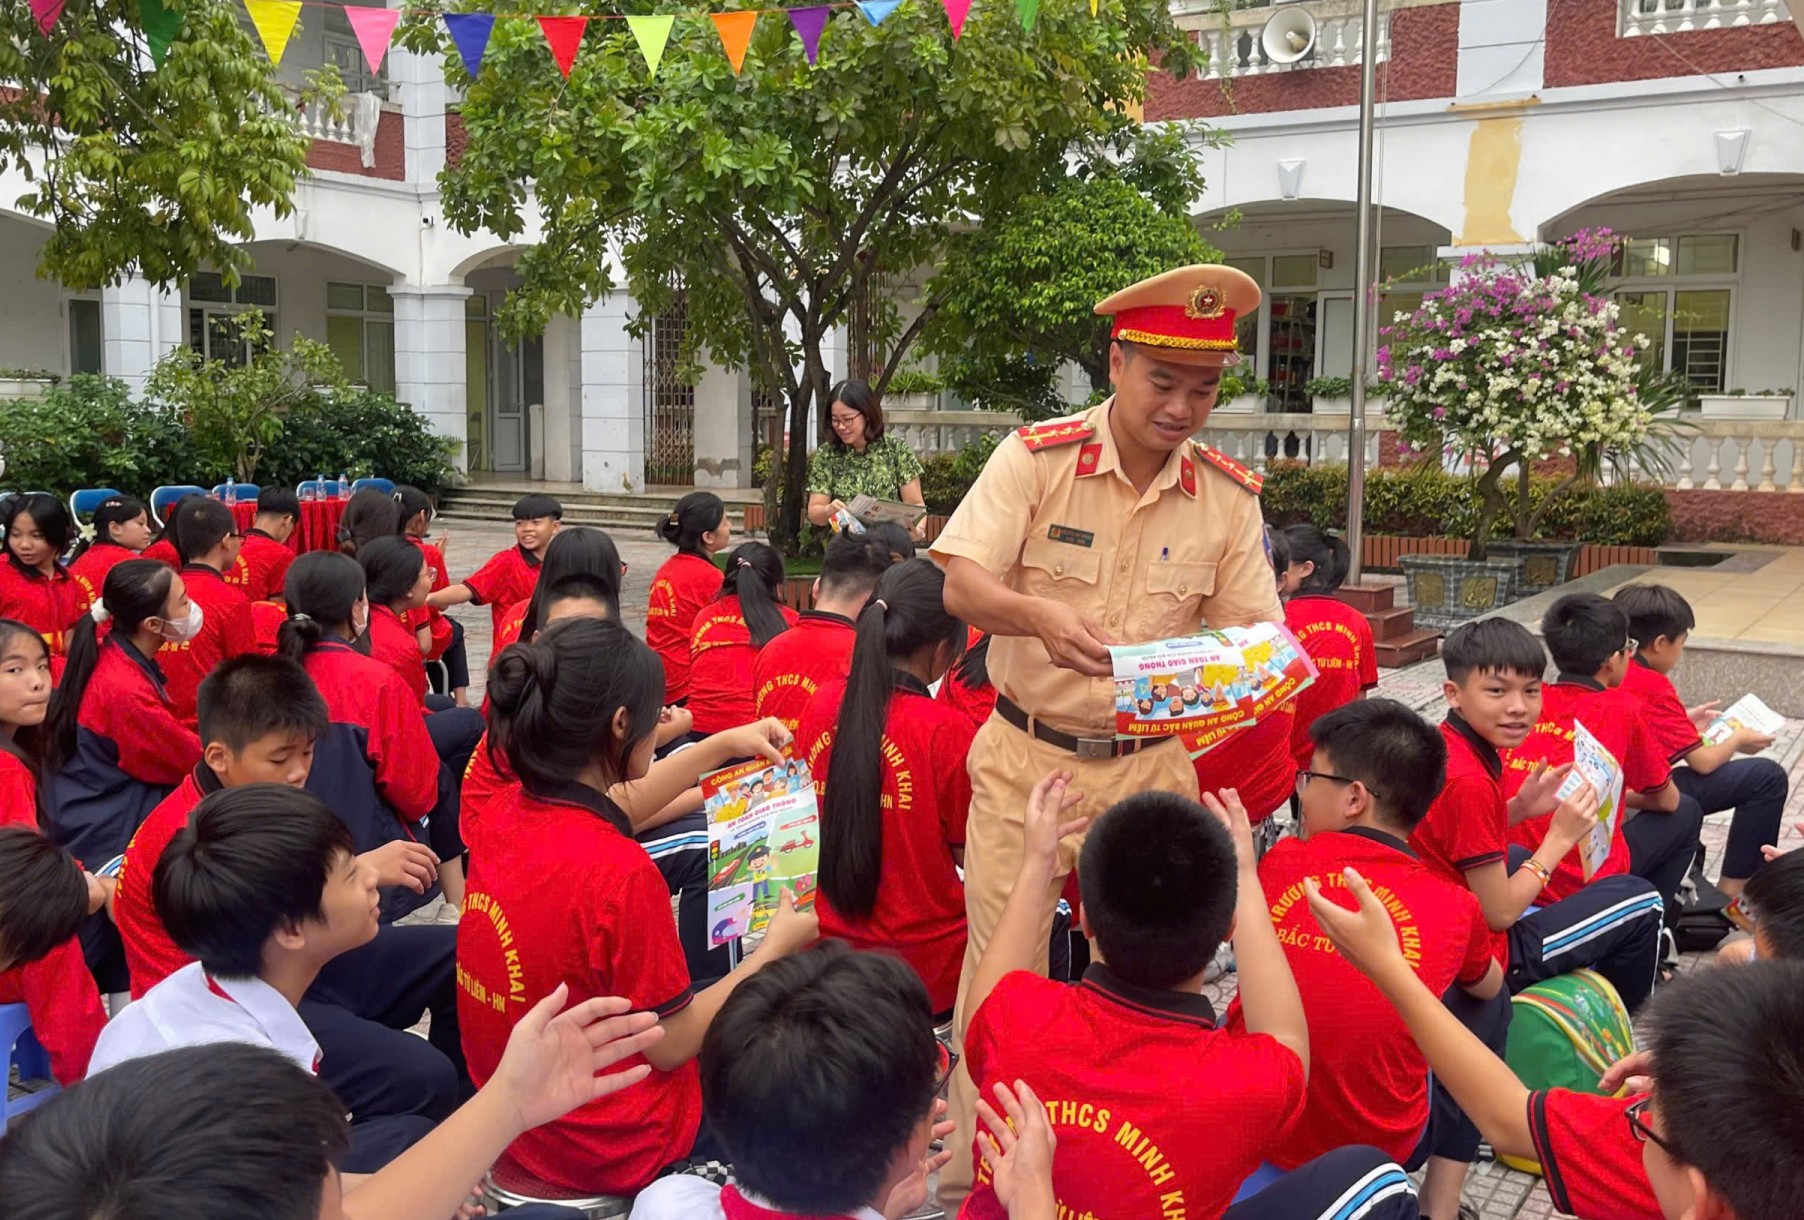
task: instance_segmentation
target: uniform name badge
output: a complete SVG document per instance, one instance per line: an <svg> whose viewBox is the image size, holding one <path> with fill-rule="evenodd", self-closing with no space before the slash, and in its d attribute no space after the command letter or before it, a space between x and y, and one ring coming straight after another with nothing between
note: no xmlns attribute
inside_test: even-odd
<svg viewBox="0 0 1804 1220"><path fill-rule="evenodd" d="M1110 648L1116 696L1116 728L1118 735L1130 737L1212 734L1248 727L1294 698L1317 678L1317 669L1291 632L1279 623L1260 623L1249 626L1210 630L1192 636Z"/></svg>

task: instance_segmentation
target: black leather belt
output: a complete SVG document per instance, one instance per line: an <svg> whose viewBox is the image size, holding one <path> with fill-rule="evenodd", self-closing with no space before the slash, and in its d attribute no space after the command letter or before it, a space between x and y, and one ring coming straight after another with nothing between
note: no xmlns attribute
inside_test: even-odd
<svg viewBox="0 0 1804 1220"><path fill-rule="evenodd" d="M1007 698L999 695L996 704L996 711L1007 722L1038 740L1076 755L1079 759L1090 760L1126 757L1151 746L1171 739L1167 736L1140 738L1082 738L1055 729L1038 720Z"/></svg>

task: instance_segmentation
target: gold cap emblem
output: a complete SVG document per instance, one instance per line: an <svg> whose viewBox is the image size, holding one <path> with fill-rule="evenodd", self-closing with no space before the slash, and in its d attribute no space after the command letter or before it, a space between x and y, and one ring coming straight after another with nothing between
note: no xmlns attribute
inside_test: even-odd
<svg viewBox="0 0 1804 1220"><path fill-rule="evenodd" d="M1221 316L1224 307L1221 293L1214 287L1205 285L1197 287L1190 295L1186 310L1187 316L1198 319L1211 319Z"/></svg>

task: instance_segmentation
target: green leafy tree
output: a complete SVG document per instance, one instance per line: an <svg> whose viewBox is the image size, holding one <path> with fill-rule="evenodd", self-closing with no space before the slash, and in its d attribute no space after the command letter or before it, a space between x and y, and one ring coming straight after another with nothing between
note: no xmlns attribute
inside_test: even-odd
<svg viewBox="0 0 1804 1220"><path fill-rule="evenodd" d="M1042 189L1019 200L1009 212L978 229L960 234L929 288L941 299L938 311L924 338L924 347L940 355L949 384L970 402L1043 414L1053 372L1063 360L1078 363L1096 391L1108 386L1109 320L1093 314L1093 304L1128 285L1171 268L1220 258L1189 221L1189 207L1202 189L1200 167L1184 131L1168 128L1155 133L1139 131L1069 175L1059 172Z"/></svg>
<svg viewBox="0 0 1804 1220"><path fill-rule="evenodd" d="M0 13L0 124L0 170L18 170L32 181L17 207L55 226L41 254L39 272L81 291L116 282L134 270L161 286L184 282L206 265L233 277L248 258L236 245L254 237L253 214L261 206L285 217L310 144L294 121L294 102L275 85L270 62L242 21L240 5L222 0L178 0L166 25L153 20L151 28L174 34L160 65L155 66L139 0L96 0L67 6L48 37L41 32L26 2L8 3ZM304 95L333 101L343 92L334 72L312 75Z"/></svg>
<svg viewBox="0 0 1804 1220"><path fill-rule="evenodd" d="M735 74L711 22L679 17L656 75L650 74L625 22L592 22L571 75L561 78L534 23L502 20L462 105L468 147L442 181L445 213L454 226L512 238L524 229L531 182L544 234L516 263L522 281L500 318L512 334L538 330L555 311L575 315L611 288L610 256L618 255L643 325L683 293L691 347L730 367L749 367L757 383L787 403L789 443L779 462L787 477L766 480L776 538L791 546L800 526L810 407L827 416L829 336L861 302L869 304L880 349L878 381L898 367L939 305L933 295L904 304L871 289L874 282L938 262L957 227L989 226L1062 166L1069 150L1093 150L1132 122L1125 113L1143 94L1148 56L1182 76L1195 53L1162 5L1106 0L1094 19L1085 0L1046 0L1030 32L1008 4L979 5L955 42L940 4L914 0L873 28L853 8L834 12L813 67L788 22L772 12L759 19L742 74ZM448 48L441 24L416 22L404 36L415 47ZM635 1L640 13L693 11L670 0ZM447 59L451 79L464 79L455 53Z"/></svg>

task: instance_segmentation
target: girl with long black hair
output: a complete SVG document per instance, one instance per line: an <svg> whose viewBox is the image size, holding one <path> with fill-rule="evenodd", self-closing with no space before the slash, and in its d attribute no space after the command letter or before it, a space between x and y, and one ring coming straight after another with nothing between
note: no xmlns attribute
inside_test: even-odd
<svg viewBox="0 0 1804 1220"><path fill-rule="evenodd" d="M135 497L120 495L107 497L92 514L93 539L79 542L71 555L69 569L72 576L83 585L91 598L99 596L107 573L118 563L137 556L149 546L154 534L147 506Z"/></svg>
<svg viewBox="0 0 1804 1220"><path fill-rule="evenodd" d="M567 581L580 580L601 586L607 598L610 618L619 619L619 596L626 567L610 534L592 527L567 527L554 536L546 548L533 594L510 607L494 637L490 663L509 645L522 639L531 640L544 624L548 595Z"/></svg>
<svg viewBox="0 0 1804 1220"><path fill-rule="evenodd" d="M11 619L0 619L0 825L24 825L39 830L42 820L40 793L40 731L48 710L52 687L50 655L42 636L27 625Z"/></svg>
<svg viewBox="0 0 1804 1220"><path fill-rule="evenodd" d="M666 673L666 697L669 703L680 705L688 698L690 687L690 636L698 612L718 595L722 575L712 556L728 547L733 532L722 499L709 491L696 491L683 496L655 529L659 536L676 548L676 553L659 567L650 586L645 633L646 642L659 655Z"/></svg>
<svg viewBox="0 0 1804 1220"><path fill-rule="evenodd" d="M426 660L442 662L445 672L444 693L450 696L456 706L467 706L467 690L470 681L464 630L461 623L428 604L410 614L409 625L417 630L422 624L428 627L431 644ZM416 486L398 485L394 494L401 518L401 536L422 551L432 572L431 593L450 587L448 569L444 555L449 541L448 531L442 532L436 540L429 540L428 535L436 510L430 497Z"/></svg>
<svg viewBox="0 0 1804 1220"><path fill-rule="evenodd" d="M928 689L956 663L966 647L967 627L945 610L943 572L928 559L911 559L894 566L879 579L873 599L859 617L849 678L818 691L803 715L797 743L822 789L818 910L824 935L901 955L922 976L937 1014L953 1009L966 946L964 892L959 876L971 790L965 759L976 732L964 716L933 699Z"/></svg>
<svg viewBox="0 0 1804 1220"><path fill-rule="evenodd" d="M1308 729L1319 717L1364 695L1378 684L1373 630L1362 614L1335 596L1350 568L1350 554L1345 542L1308 523L1287 526L1283 532L1289 552L1283 585L1286 624L1317 667L1318 678L1293 701L1292 756L1297 768L1308 768L1314 749Z"/></svg>
<svg viewBox="0 0 1804 1220"><path fill-rule="evenodd" d="M774 549L761 542L745 542L731 552L715 598L697 614L690 632L690 690L687 707L694 717L694 731L706 735L753 721L755 714L754 661L765 644L798 621L798 613L780 601L785 579L784 563Z"/></svg>
<svg viewBox="0 0 1804 1220"><path fill-rule="evenodd" d="M91 605L92 597L85 585L75 580L61 559L76 532L68 508L52 495L34 492L11 497L0 516L0 526L4 531L5 561L0 563L0 616L23 622L41 634L55 656L67 651L67 633Z"/></svg>

